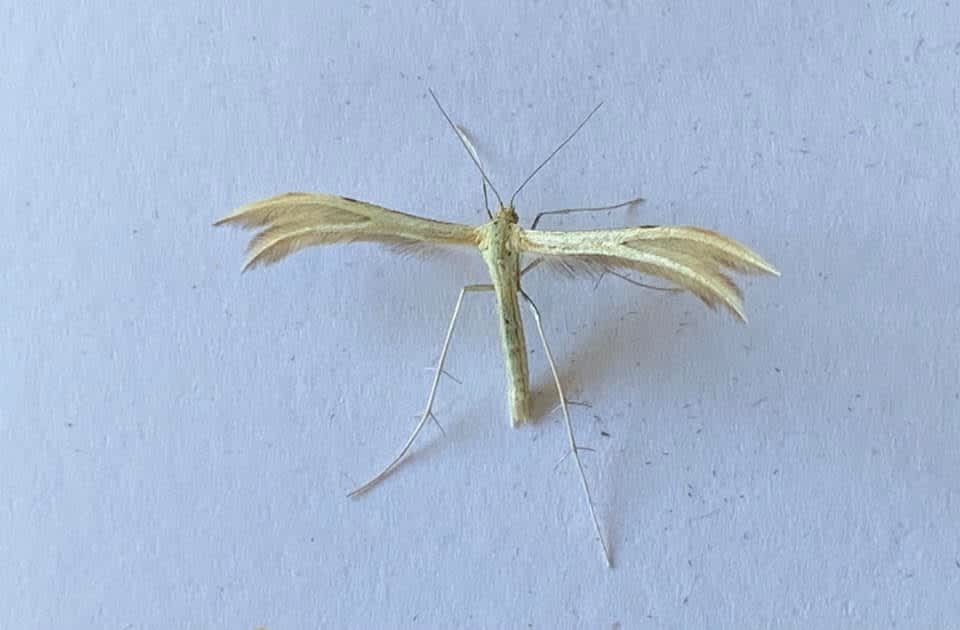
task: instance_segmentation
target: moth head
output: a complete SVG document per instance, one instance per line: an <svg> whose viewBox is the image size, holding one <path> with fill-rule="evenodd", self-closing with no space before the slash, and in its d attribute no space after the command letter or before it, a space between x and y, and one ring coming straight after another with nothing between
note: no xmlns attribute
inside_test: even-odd
<svg viewBox="0 0 960 630"><path fill-rule="evenodd" d="M519 217L512 204L499 204L495 220L503 220L509 223L515 224L519 222Z"/></svg>

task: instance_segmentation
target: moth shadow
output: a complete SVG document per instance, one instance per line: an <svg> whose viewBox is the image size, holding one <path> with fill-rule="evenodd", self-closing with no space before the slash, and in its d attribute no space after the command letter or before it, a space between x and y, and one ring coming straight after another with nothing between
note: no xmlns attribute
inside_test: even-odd
<svg viewBox="0 0 960 630"><path fill-rule="evenodd" d="M690 314L675 301L664 300L646 303L642 309L626 303L617 320L606 318L585 325L574 336L576 340L559 355L555 349L556 341L551 345L560 381L568 403L572 403L571 415L576 415L575 408L581 406L598 409L587 396L580 397L615 376L618 382L647 380L651 375L672 373L674 364L682 361L682 349L677 347L676 337L686 325ZM531 421L540 422L560 409L557 389L536 336L527 342L529 348L536 348L535 380L532 384L533 407ZM645 379L625 379L623 374L642 373L648 375ZM643 348L643 353L632 352L632 348Z"/></svg>
<svg viewBox="0 0 960 630"><path fill-rule="evenodd" d="M640 398L639 385L655 383L668 390L678 387L682 372L676 366L681 365L708 331L698 323L713 315L707 309L704 315L673 298L659 300L640 297L628 302L616 302L620 315L595 320L581 327L573 342L554 358L567 401L579 403L570 406L570 414L578 445L589 448L595 446L606 452L611 444L606 441L613 432L620 452L610 452L594 465L604 468L591 474L605 479L603 499L595 496L596 506L607 505L607 514L602 519L611 551L615 555L617 542L623 540L626 513L620 509L630 474L611 464L624 460L624 453L633 454L643 451L643 437L637 430L637 423L628 421L643 413L625 397L608 406L628 410L614 425L605 420L604 403L590 401L589 394L601 384L614 382L613 391L637 391ZM559 413L559 401L554 380L540 350L533 390L533 416L538 423ZM629 462L638 459L627 455Z"/></svg>

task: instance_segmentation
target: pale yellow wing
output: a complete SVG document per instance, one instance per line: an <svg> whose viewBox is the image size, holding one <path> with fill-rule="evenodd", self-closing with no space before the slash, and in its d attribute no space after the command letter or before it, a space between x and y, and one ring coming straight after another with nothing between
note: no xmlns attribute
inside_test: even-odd
<svg viewBox="0 0 960 630"><path fill-rule="evenodd" d="M684 226L645 226L630 228L565 232L557 231L520 230L519 245L522 252L574 267L580 264L603 267L631 269L664 279L694 294L710 307L722 304L741 320L745 320L740 289L727 274L728 270L749 273L780 274L774 267L749 248L725 236L703 228Z"/></svg>
<svg viewBox="0 0 960 630"><path fill-rule="evenodd" d="M213 225L233 224L260 230L250 242L244 270L258 265L273 263L294 252L309 246L358 241L371 241L406 247L416 247L435 244L444 245L477 245L477 229L470 226L427 219L391 210L371 204L340 196L320 193L287 193L242 206Z"/></svg>

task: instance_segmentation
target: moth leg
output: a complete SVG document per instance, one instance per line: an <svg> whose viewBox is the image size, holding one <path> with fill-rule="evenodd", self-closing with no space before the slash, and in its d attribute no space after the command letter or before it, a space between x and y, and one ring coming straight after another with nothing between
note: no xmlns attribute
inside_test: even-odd
<svg viewBox="0 0 960 630"><path fill-rule="evenodd" d="M640 287L658 291L680 293L684 290L676 287L667 287L648 284L634 279L613 269L607 268L602 270L596 281L595 286L598 286L604 275L611 275L631 284Z"/></svg>
<svg viewBox="0 0 960 630"><path fill-rule="evenodd" d="M682 292L683 289L672 287L665 287L648 284L634 279L613 269L603 268L600 273L594 286L598 286L604 275L609 274L636 286L659 291L672 292ZM520 272L521 277L539 266L546 260L543 256L535 259L525 266Z"/></svg>
<svg viewBox="0 0 960 630"><path fill-rule="evenodd" d="M533 301L522 289L519 293L532 311L535 322L554 381L559 398L562 412L565 422L570 449L569 453L573 455L577 468L596 534L602 549L605 560L608 566L612 566L612 560L601 530L585 475L577 444L575 438L569 413L568 406L554 361L545 336L539 310Z"/></svg>
<svg viewBox="0 0 960 630"><path fill-rule="evenodd" d="M572 208L544 211L536 215L529 229L535 229L542 217L546 216L568 214L580 212L590 212L610 210L622 208L630 208L642 203L646 200L638 197L624 202L613 205L598 207Z"/></svg>
<svg viewBox="0 0 960 630"><path fill-rule="evenodd" d="M389 475L405 456L413 444L428 420L433 417L432 410L439 381L441 376L444 372L443 367L465 294L469 292L492 291L494 287L490 284L477 284L462 287L456 302L439 358L428 397L426 407L413 431L397 455L382 471L365 483L349 493L349 497L356 497L368 491Z"/></svg>
<svg viewBox="0 0 960 630"><path fill-rule="evenodd" d="M604 275L609 274L636 286L653 290L668 292L682 292L683 289L672 287L665 287L648 284L634 279L613 269L606 268L602 269L596 280L595 287L598 286ZM525 266L520 272L521 277L541 265L545 260L542 256L535 259Z"/></svg>
<svg viewBox="0 0 960 630"><path fill-rule="evenodd" d="M540 257L535 259L525 266L520 272L521 277L538 266L545 261L543 257Z"/></svg>

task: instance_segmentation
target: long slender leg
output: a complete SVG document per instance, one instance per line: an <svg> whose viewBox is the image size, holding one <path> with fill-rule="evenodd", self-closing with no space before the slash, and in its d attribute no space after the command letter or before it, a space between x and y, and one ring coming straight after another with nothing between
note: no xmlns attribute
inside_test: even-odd
<svg viewBox="0 0 960 630"><path fill-rule="evenodd" d="M432 410L439 381L443 371L443 367L463 300L466 292L493 291L493 285L485 284L465 285L459 293L436 368L431 388L428 397L426 407L413 431L398 454L382 471L365 483L349 493L349 497L356 497L368 491L389 475L404 457L411 447L428 420L433 417Z"/></svg>
<svg viewBox="0 0 960 630"><path fill-rule="evenodd" d="M542 217L553 215L560 215L581 212L592 212L634 207L645 201L643 198L635 198L624 202L613 205L598 207L572 208L544 211L536 215L529 229L535 229Z"/></svg>
<svg viewBox="0 0 960 630"><path fill-rule="evenodd" d="M559 398L567 432L570 449L576 463L585 496L596 533L603 551L604 558L608 566L612 566L612 560L601 530L585 475L574 434L566 400L556 367L544 333L540 314L538 308L529 296L521 290L520 294L531 308L535 322L553 377Z"/></svg>
<svg viewBox="0 0 960 630"><path fill-rule="evenodd" d="M666 287L653 285L641 282L612 269L607 268L603 270L598 278L595 286L598 285L603 276L609 274L633 285L657 291L672 292L681 292L684 290L676 287Z"/></svg>
<svg viewBox="0 0 960 630"><path fill-rule="evenodd" d="M544 257L540 257L533 260L520 271L520 275L523 276L528 272L532 270L544 262Z"/></svg>
<svg viewBox="0 0 960 630"><path fill-rule="evenodd" d="M633 285L658 291L675 292L680 292L684 290L673 287L665 287L652 285L638 281L612 269L603 269L597 280L598 285L604 274L609 274L621 279ZM520 275L522 276L536 268L546 260L543 256L535 259L528 264L520 271Z"/></svg>

